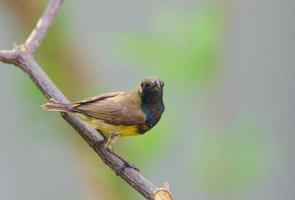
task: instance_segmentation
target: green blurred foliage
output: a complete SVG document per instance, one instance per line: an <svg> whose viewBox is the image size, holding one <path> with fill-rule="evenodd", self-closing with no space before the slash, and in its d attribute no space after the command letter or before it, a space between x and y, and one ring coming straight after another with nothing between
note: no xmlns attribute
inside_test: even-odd
<svg viewBox="0 0 295 200"><path fill-rule="evenodd" d="M205 134L200 145L200 154L194 169L198 186L209 192L209 193L227 197L226 199L236 193L242 192L253 186L268 175L274 169L274 165L277 155L274 153L277 152L269 134L264 131L259 124L254 122L247 123L245 119L242 121L231 125L228 131L218 131L214 133L210 132Z"/></svg>
<svg viewBox="0 0 295 200"><path fill-rule="evenodd" d="M220 60L221 56L221 43L225 26L225 15L222 9L218 9L213 6L208 6L201 10L195 10L187 12L176 10L159 10L151 17L149 31L144 33L135 33L121 34L113 41L120 43L119 48L116 47L115 53L130 60L138 62L147 66L160 74L169 75L176 83L179 82L185 83L189 82L210 81L214 80L214 78L222 68Z"/></svg>

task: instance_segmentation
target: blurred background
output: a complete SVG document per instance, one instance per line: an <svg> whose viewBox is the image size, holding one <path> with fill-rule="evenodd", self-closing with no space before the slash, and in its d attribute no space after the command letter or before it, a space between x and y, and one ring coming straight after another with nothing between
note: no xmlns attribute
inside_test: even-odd
<svg viewBox="0 0 295 200"><path fill-rule="evenodd" d="M159 186L168 181L175 199L202 200L275 200L279 199L292 200L295 194L294 120L295 114L294 93L295 33L294 14L295 0L232 1L228 0L165 0L83 1L65 1L56 21L42 45L37 51L36 59L67 97L73 101L105 92L133 90L144 76L157 76L165 81L164 99L166 110L159 124L148 133L139 137L129 137L120 139L115 147L117 152L140 168L143 175ZM49 113L39 108L46 100L24 73L15 67L0 63L0 74L0 199L12 200L19 199L123 200L144 199L112 172L74 131L55 113ZM0 49L10 49L13 42L20 44L28 36L46 6L47 1L21 0L0 0Z"/></svg>

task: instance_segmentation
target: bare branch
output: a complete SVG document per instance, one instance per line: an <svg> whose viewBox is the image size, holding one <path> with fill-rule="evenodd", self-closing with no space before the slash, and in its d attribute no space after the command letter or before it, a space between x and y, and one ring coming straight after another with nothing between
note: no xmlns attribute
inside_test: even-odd
<svg viewBox="0 0 295 200"><path fill-rule="evenodd" d="M26 39L25 45L29 52L32 54L34 53L37 47L39 47L39 46L45 37L47 33L49 28L52 24L62 4L63 0L51 0L48 5L45 11L42 16L38 21L35 28L31 33L27 40Z"/></svg>
<svg viewBox="0 0 295 200"><path fill-rule="evenodd" d="M17 66L25 72L36 85L48 100L52 99L57 102L68 103L69 101L49 78L34 59L32 55L45 37L48 29L54 20L63 0L51 0L48 5L42 17L37 24L36 28L31 34L24 45L17 46L12 50L0 50L0 61L13 64ZM124 168L124 163L116 156L111 153L102 145L103 137L97 131L90 127L76 116L69 113L61 113L62 117L76 130L101 158L113 171L141 194L148 200L153 200L156 193L159 189L152 183L138 172L131 168ZM172 199L168 190L169 196L169 199ZM122 169L124 170L117 170Z"/></svg>
<svg viewBox="0 0 295 200"><path fill-rule="evenodd" d="M0 61L4 62L5 63L12 63L12 62L15 58L16 55L14 50L0 50Z"/></svg>

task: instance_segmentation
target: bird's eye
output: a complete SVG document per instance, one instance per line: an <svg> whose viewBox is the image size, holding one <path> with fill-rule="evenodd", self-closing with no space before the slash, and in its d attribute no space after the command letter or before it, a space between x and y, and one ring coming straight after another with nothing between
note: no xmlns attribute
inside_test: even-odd
<svg viewBox="0 0 295 200"><path fill-rule="evenodd" d="M160 81L161 88L162 87L164 86L164 82Z"/></svg>

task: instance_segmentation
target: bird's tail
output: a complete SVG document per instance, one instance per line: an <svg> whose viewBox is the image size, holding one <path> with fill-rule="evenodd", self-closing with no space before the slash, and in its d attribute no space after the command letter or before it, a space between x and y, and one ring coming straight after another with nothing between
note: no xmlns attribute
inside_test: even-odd
<svg viewBox="0 0 295 200"><path fill-rule="evenodd" d="M72 104L59 103L53 102L49 102L41 106L44 109L50 111L68 112L72 112L74 111L71 105Z"/></svg>

